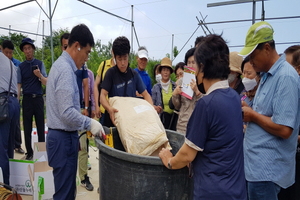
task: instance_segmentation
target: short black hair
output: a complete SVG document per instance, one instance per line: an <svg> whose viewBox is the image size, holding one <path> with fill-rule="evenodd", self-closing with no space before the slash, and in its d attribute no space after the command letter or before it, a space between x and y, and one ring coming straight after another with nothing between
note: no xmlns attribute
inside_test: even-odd
<svg viewBox="0 0 300 200"><path fill-rule="evenodd" d="M2 43L2 49L9 48L7 49L14 50L14 46L12 42L13 41L8 40L4 40Z"/></svg>
<svg viewBox="0 0 300 200"><path fill-rule="evenodd" d="M112 46L112 50L115 57L118 55L119 56L121 56L126 55L130 53L130 44L128 39L124 36L119 36L121 37L117 37L114 41Z"/></svg>
<svg viewBox="0 0 300 200"><path fill-rule="evenodd" d="M300 49L299 49L293 53L292 61L292 65L296 68L298 69L300 66Z"/></svg>
<svg viewBox="0 0 300 200"><path fill-rule="evenodd" d="M264 42L257 45L256 49L262 50L260 49L262 49L264 45L268 43L271 47L273 49L275 49L275 41L273 40L269 40L271 41Z"/></svg>
<svg viewBox="0 0 300 200"><path fill-rule="evenodd" d="M184 61L187 66L188 60L188 58L192 56L194 56L195 48L192 48L188 50L185 55L185 60Z"/></svg>
<svg viewBox="0 0 300 200"><path fill-rule="evenodd" d="M221 35L212 34L207 36L204 39L196 49L194 54L196 62L200 72L202 71L204 74L203 78L210 79L219 79L223 80L227 79L229 74L230 74L229 61L229 49L225 41L221 36Z"/></svg>
<svg viewBox="0 0 300 200"><path fill-rule="evenodd" d="M175 76L177 71L179 69L185 70L184 69L185 63L184 62L180 62L176 64L174 72L175 72Z"/></svg>
<svg viewBox="0 0 300 200"><path fill-rule="evenodd" d="M194 46L195 48L198 44L199 45L200 42L204 40L203 39L206 37L202 36L198 36L195 41Z"/></svg>
<svg viewBox="0 0 300 200"><path fill-rule="evenodd" d="M94 39L92 34L88 27L84 24L80 24L73 27L73 29L71 31L68 43L68 46L71 46L73 43L78 42L79 42L80 46L85 47L89 44L92 48L95 44Z"/></svg>
<svg viewBox="0 0 300 200"><path fill-rule="evenodd" d="M292 54L298 50L300 49L300 45L293 45L289 47L283 52L286 54Z"/></svg>
<svg viewBox="0 0 300 200"><path fill-rule="evenodd" d="M61 46L62 44L62 40L65 39L69 39L70 35L70 33L66 33L68 32L64 33L63 33L60 38Z"/></svg>

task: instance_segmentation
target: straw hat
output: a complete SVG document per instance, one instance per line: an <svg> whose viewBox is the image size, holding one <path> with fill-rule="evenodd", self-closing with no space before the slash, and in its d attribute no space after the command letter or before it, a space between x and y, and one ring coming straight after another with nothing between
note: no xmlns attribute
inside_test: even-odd
<svg viewBox="0 0 300 200"><path fill-rule="evenodd" d="M238 72L236 73L242 74L241 68L242 60L243 62L243 57L238 54L240 53L236 52L230 52L229 61L230 64L229 65L231 71Z"/></svg>

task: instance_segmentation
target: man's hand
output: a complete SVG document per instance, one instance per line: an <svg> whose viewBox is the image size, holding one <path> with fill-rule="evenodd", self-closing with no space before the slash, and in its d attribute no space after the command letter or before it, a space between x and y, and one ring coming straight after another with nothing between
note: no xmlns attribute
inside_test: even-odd
<svg viewBox="0 0 300 200"><path fill-rule="evenodd" d="M115 113L119 111L118 110L112 107L111 107L107 110L110 116L110 118L113 124L116 125L115 122Z"/></svg>
<svg viewBox="0 0 300 200"><path fill-rule="evenodd" d="M99 106L95 106L95 116L98 118L102 117L101 116L101 114Z"/></svg>
<svg viewBox="0 0 300 200"><path fill-rule="evenodd" d="M83 115L88 116L88 114L89 114L87 109L83 109L82 112Z"/></svg>
<svg viewBox="0 0 300 200"><path fill-rule="evenodd" d="M242 101L242 105L243 119L244 122L251 122L252 120L252 116L253 112L256 112L254 111L253 111L251 107L249 107L247 103L244 101Z"/></svg>
<svg viewBox="0 0 300 200"><path fill-rule="evenodd" d="M105 133L101 124L97 121L93 119L91 119L90 131L93 135L94 136L99 136L101 139L104 134L105 136Z"/></svg>

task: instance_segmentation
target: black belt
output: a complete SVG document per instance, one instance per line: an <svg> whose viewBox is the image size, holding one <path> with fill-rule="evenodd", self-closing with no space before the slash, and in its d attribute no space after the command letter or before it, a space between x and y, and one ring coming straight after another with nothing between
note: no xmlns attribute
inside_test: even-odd
<svg viewBox="0 0 300 200"><path fill-rule="evenodd" d="M41 97L43 95L39 94L23 94L23 96L26 96L34 98Z"/></svg>
<svg viewBox="0 0 300 200"><path fill-rule="evenodd" d="M56 129L48 128L48 130L50 130L61 131L70 133L77 132L77 130L73 131L69 131L61 129Z"/></svg>
<svg viewBox="0 0 300 200"><path fill-rule="evenodd" d="M1 94L0 92L0 96L4 95L8 95L8 92L2 92ZM10 93L10 96L17 97L17 94L13 93Z"/></svg>

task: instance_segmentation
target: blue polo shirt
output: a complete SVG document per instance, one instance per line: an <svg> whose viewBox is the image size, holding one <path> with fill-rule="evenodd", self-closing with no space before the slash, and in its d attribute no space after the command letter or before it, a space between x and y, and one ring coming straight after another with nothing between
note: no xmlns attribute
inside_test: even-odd
<svg viewBox="0 0 300 200"><path fill-rule="evenodd" d="M23 94L36 94L41 95L43 94L42 85L38 78L33 72L32 66L37 65L40 70L41 73L44 77L48 77L47 76L43 62L37 59L33 58L33 59L29 61L27 60L21 63L17 69L18 80L18 84L22 84Z"/></svg>
<svg viewBox="0 0 300 200"><path fill-rule="evenodd" d="M257 124L249 121L245 134L244 145L245 167L245 173L247 181L271 181L277 184L281 187L286 188L293 184L295 179L295 157L297 142L299 122L299 93L299 76L293 67L286 62L285 55L283 55L275 63L268 72L261 74L261 79L252 106L253 110L263 115L271 117L271 119L274 123L287 126L293 129L292 135L287 139L283 139L277 136L270 134Z"/></svg>
<svg viewBox="0 0 300 200"><path fill-rule="evenodd" d="M194 199L211 199L234 200L246 200L246 184L244 172L243 143L243 127L240 96L231 88L220 88L213 91L207 95L199 99L187 125L187 133L186 138L200 149L192 164L194 175Z"/></svg>

